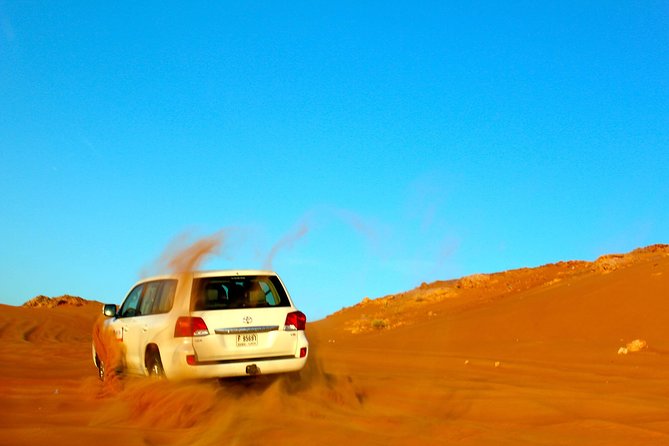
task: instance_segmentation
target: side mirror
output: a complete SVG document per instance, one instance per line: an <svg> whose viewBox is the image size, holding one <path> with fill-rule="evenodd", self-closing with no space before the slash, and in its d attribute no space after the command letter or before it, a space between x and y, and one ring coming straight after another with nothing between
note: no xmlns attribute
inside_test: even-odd
<svg viewBox="0 0 669 446"><path fill-rule="evenodd" d="M114 304L104 304L103 307L103 315L106 317L115 317L117 313L117 306Z"/></svg>

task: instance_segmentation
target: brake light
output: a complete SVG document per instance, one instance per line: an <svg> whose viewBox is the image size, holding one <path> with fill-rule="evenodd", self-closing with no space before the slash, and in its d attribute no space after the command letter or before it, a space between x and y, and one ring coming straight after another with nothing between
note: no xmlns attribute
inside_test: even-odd
<svg viewBox="0 0 669 446"><path fill-rule="evenodd" d="M210 333L203 319L199 317L192 317L182 316L177 319L175 326L174 337L206 336Z"/></svg>
<svg viewBox="0 0 669 446"><path fill-rule="evenodd" d="M285 322L285 330L305 330L306 324L306 315L300 311L296 311L287 314Z"/></svg>

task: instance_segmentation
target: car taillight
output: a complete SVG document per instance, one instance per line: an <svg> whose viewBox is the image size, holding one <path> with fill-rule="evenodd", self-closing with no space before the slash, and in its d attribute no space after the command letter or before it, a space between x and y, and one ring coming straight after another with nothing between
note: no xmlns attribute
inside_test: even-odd
<svg viewBox="0 0 669 446"><path fill-rule="evenodd" d="M285 322L285 330L305 330L306 324L306 318L305 314L299 311L295 311L287 314Z"/></svg>
<svg viewBox="0 0 669 446"><path fill-rule="evenodd" d="M209 334L208 329L203 319L199 317L190 317L184 316L177 319L175 326L174 336L177 337L205 336Z"/></svg>

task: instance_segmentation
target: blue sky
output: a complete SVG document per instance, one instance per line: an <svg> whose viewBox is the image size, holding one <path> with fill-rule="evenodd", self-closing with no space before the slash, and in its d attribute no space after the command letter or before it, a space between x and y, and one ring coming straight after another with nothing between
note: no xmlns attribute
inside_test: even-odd
<svg viewBox="0 0 669 446"><path fill-rule="evenodd" d="M594 260L597 256L669 240L669 9L665 2L416 2L109 2L29 2L0 0L0 300L17 306L37 294L70 294L117 303L176 237L185 234L193 240L222 230L226 236L221 255L210 258L202 268L260 268L278 242L272 266L282 276L297 303L314 320L369 297L409 290L419 283L572 259Z"/></svg>

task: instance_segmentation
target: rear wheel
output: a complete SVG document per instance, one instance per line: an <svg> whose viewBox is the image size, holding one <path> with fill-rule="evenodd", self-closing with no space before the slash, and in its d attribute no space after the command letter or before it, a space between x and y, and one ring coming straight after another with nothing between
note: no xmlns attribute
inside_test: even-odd
<svg viewBox="0 0 669 446"><path fill-rule="evenodd" d="M147 369L150 377L164 378L165 374L159 352L156 350L151 350L148 354L147 365Z"/></svg>

